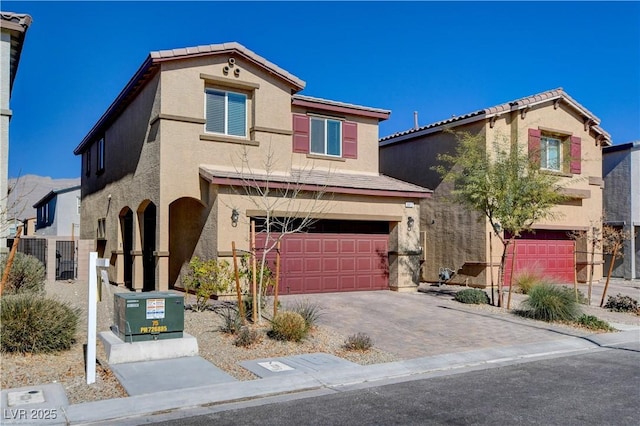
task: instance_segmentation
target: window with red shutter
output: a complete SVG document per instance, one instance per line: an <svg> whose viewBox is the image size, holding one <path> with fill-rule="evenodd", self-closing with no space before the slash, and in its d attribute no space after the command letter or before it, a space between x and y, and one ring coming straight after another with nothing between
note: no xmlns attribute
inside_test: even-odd
<svg viewBox="0 0 640 426"><path fill-rule="evenodd" d="M309 117L303 114L293 114L293 152L300 153L310 153L309 121Z"/></svg>
<svg viewBox="0 0 640 426"><path fill-rule="evenodd" d="M356 159L357 157L357 123L345 121L343 124L343 126L342 157Z"/></svg>
<svg viewBox="0 0 640 426"><path fill-rule="evenodd" d="M528 129L528 151L530 160L536 164L540 164L540 154L541 146L540 141L541 135L541 131L537 129Z"/></svg>
<svg viewBox="0 0 640 426"><path fill-rule="evenodd" d="M570 141L571 145L570 146L570 172L574 174L581 174L581 138L579 137L571 136Z"/></svg>

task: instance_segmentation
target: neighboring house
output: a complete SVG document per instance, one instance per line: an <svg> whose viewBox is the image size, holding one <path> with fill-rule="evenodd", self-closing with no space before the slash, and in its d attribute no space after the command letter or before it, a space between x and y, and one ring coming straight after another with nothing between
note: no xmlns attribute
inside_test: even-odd
<svg viewBox="0 0 640 426"><path fill-rule="evenodd" d="M434 197L422 200L421 211L421 228L424 233L425 253L422 275L426 281L438 281L441 268L448 268L456 272L452 282L481 286L491 286L491 269L496 283L502 246L498 238L491 236L491 229L487 219L459 205L446 202L451 188L432 167L438 164L437 154L454 151L456 142L455 135L444 130L465 131L485 137L488 150L492 148L494 141L513 143L538 155L542 167L559 176L565 193L570 199L553 209L560 217L533 224L534 232L525 234L517 241L516 272L525 269L537 270L562 282L573 282L575 271L580 282L588 280L587 241L583 236L576 241L577 263L574 259L574 242L569 235L577 231L589 231L593 226L600 228L602 212L602 147L610 145L610 136L599 126L600 120L561 89L556 89L391 135L380 139L380 172L434 190ZM594 276L595 281L602 277L601 259L597 259ZM510 262L507 261L506 275L510 275Z"/></svg>
<svg viewBox="0 0 640 426"><path fill-rule="evenodd" d="M306 83L236 42L152 52L119 95L73 152L82 156L82 192L81 239L94 239L99 256L110 258L109 280L137 291L164 290L179 285L182 272L192 256L232 260L232 241L240 250L250 250L250 219L262 220L268 211L255 202L260 198L246 193L247 186L296 187L304 190L286 209L270 213L289 218L309 214L319 220L306 232L287 236L282 246L281 293L292 293L384 289L416 289L418 284L419 242L419 200L431 195L429 190L378 174L378 124L389 117L390 111L298 95ZM315 190L329 191L326 207L317 211L307 206L306 195ZM275 163L270 167L264 166L270 157ZM241 157L249 159L243 166Z"/></svg>
<svg viewBox="0 0 640 426"><path fill-rule="evenodd" d="M49 236L78 237L80 221L80 185L67 188L52 190L32 206L36 209L36 219L34 236Z"/></svg>
<svg viewBox="0 0 640 426"><path fill-rule="evenodd" d="M7 246L7 234L8 230L6 224L8 185L9 125L12 114L10 107L10 101L13 84L15 79L26 33L33 19L28 15L0 11L0 117L0 251L5 251Z"/></svg>
<svg viewBox="0 0 640 426"><path fill-rule="evenodd" d="M619 145L610 146L603 149L603 174L605 182L604 201L605 223L624 229L631 238L624 243L624 257L615 262L612 276L633 279L640 278L640 141L636 141ZM604 267L609 268L610 255Z"/></svg>

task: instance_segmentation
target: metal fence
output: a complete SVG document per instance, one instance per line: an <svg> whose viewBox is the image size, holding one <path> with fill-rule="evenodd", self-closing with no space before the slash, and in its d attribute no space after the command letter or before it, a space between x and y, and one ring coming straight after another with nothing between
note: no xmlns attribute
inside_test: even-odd
<svg viewBox="0 0 640 426"><path fill-rule="evenodd" d="M41 261L46 271L47 261L47 240L40 238L22 238L19 240L18 251L25 254L30 255L35 257Z"/></svg>
<svg viewBox="0 0 640 426"><path fill-rule="evenodd" d="M76 250L74 241L56 241L56 280L61 280L74 279L76 276Z"/></svg>

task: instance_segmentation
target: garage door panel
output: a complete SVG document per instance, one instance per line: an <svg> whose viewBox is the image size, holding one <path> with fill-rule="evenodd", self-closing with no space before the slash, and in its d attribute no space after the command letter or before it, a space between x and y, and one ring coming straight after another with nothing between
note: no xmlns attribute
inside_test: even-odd
<svg viewBox="0 0 640 426"><path fill-rule="evenodd" d="M305 265L304 272L309 273L318 273L322 272L322 259L320 258L306 258L304 262Z"/></svg>
<svg viewBox="0 0 640 426"><path fill-rule="evenodd" d="M515 275L522 271L530 271L541 274L546 277L550 278L559 283L572 283L574 279L574 242L571 240L561 239L557 236L551 239L539 239L535 237L545 236L548 237L553 234L536 234L525 239L518 239L516 245ZM508 285L510 281L512 264L511 260L513 255L513 245L510 245L505 268L505 283Z"/></svg>
<svg viewBox="0 0 640 426"><path fill-rule="evenodd" d="M287 235L282 239L281 256L282 265L280 287L281 293L286 294L383 289L388 289L388 264L387 257L388 235L382 234L303 234ZM264 238L259 233L256 238L257 245L264 244ZM272 264L275 260L275 251L268 255Z"/></svg>

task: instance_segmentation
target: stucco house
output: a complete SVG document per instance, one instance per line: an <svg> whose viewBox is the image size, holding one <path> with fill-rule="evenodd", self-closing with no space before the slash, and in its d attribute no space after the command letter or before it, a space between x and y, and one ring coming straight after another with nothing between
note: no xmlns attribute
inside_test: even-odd
<svg viewBox="0 0 640 426"><path fill-rule="evenodd" d="M52 190L35 203L33 207L36 211L36 218L34 235L39 236L54 236L77 237L79 232L81 204L80 199L80 184L76 186Z"/></svg>
<svg viewBox="0 0 640 426"><path fill-rule="evenodd" d="M8 185L9 131L10 120L13 113L10 107L10 101L13 85L19 64L26 33L32 21L31 15L0 11L0 71L0 119L0 252L7 251L7 236L10 228L6 224Z"/></svg>
<svg viewBox="0 0 640 426"><path fill-rule="evenodd" d="M380 172L434 190L433 197L421 200L421 228L423 232L425 260L422 270L422 278L427 281L437 281L442 267L456 272L451 282L485 287L490 285L493 279L497 283L499 259L503 249L499 240L491 235L491 227L484 217L446 200L451 188L433 168L438 162L438 153L452 152L456 143L455 135L444 130L463 131L483 136L489 150L497 140L517 145L537 156L541 167L558 176L568 199L554 209L557 215L556 219L533 224L533 232L522 236L517 243L516 272L527 269L542 273L561 282L573 282L575 273L579 282L588 280L587 239L580 238L574 242L570 235L576 231L590 231L592 227L601 228L603 182L602 175L602 148L611 144L610 137L599 125L601 120L559 88L404 131L380 139ZM596 259L594 280L602 278L601 257ZM506 274L510 274L510 262L507 262Z"/></svg>
<svg viewBox="0 0 640 426"><path fill-rule="evenodd" d="M631 238L625 242L623 257L615 261L612 276L628 279L635 279L640 278L640 141L626 143L603 148L603 174L605 182L604 199L605 223L624 229ZM608 263L611 259L607 259L606 271L608 271Z"/></svg>
<svg viewBox="0 0 640 426"><path fill-rule="evenodd" d="M81 238L93 240L100 256L110 258L109 280L137 291L164 290L179 285L185 265L193 257L231 259L232 241L239 250L250 250L250 222L257 219L259 229L267 213L280 217L312 216L317 221L305 232L286 237L282 249L281 293L364 290L388 288L398 290L415 289L418 283L419 241L419 201L432 193L424 188L381 175L378 170L378 123L389 118L390 111L301 95L305 82L236 42L151 52L136 73L73 152L82 156L82 189ZM271 211L260 200L282 201L277 190L298 189L285 208ZM319 190L327 193L322 209L315 210L307 201ZM268 186L272 193L261 197L257 192Z"/></svg>

